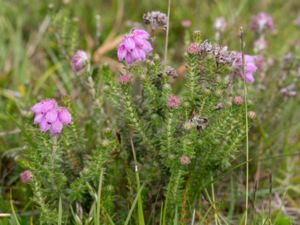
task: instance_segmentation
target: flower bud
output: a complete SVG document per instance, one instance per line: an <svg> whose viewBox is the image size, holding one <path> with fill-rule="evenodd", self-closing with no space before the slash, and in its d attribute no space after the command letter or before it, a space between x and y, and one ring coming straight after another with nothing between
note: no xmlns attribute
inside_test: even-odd
<svg viewBox="0 0 300 225"><path fill-rule="evenodd" d="M81 51L83 50L78 50L72 58L71 61L72 70L76 73L78 73L84 69L88 63L88 57L86 53L87 52Z"/></svg>

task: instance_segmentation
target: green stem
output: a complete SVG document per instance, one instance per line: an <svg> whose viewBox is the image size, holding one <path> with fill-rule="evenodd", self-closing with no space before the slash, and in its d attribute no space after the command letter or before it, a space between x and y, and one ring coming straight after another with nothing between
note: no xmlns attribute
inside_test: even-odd
<svg viewBox="0 0 300 225"><path fill-rule="evenodd" d="M165 43L164 58L164 64L166 68L167 63L167 59L168 45L169 33L169 29L170 23L169 25L170 17L170 12L171 4L171 0L168 0L168 5L167 20L167 25L166 36Z"/></svg>
<svg viewBox="0 0 300 225"><path fill-rule="evenodd" d="M248 113L247 96L248 92L246 83L245 70L245 66L244 47L244 34L242 26L240 29L241 53L242 51L242 71L244 83L244 88L245 114L245 121L246 141L246 197L245 202L245 220L244 225L247 225L248 219L249 191L249 143L248 124Z"/></svg>

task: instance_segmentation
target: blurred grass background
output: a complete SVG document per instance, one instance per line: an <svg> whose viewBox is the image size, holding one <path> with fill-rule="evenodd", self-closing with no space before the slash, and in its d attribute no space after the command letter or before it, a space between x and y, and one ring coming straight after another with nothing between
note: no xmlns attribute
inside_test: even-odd
<svg viewBox="0 0 300 225"><path fill-rule="evenodd" d="M67 0L59 1L41 0L0 0L0 153L1 157L0 166L0 212L9 211L9 190L13 189L16 207L21 204L24 211L30 211L31 204L28 200L29 192L26 187L18 182L20 170L15 164L14 159L23 148L19 131L8 117L6 112L16 116L21 115L26 116L31 105L39 98L70 96L76 98L77 93L73 93L75 83L71 82L70 78L62 68L69 65L60 58L70 55L75 52L64 52L64 46L68 45L87 50L96 64L109 63L116 59L115 39L129 30L132 23L142 23L142 17L145 12L155 10L166 12L167 8L167 1L155 0L87 0L83 1ZM293 22L300 12L300 1L294 0L173 0L171 8L169 54L169 64L177 68L181 66L183 58L185 32L181 25L181 21L185 19L191 20L192 24L190 30L201 30L204 39L214 40L214 32L212 28L215 17L222 16L228 21L228 28L222 37L221 44L229 46L230 49L239 50L239 28L243 25L245 32L246 52L252 54L254 35L250 32L249 27L251 16L261 11L266 11L272 15L275 26L275 33L267 36L269 47L265 57L280 60L300 42L300 29L294 26ZM258 166L261 172L263 186L256 192L257 198L268 196L269 183L268 178L271 170L273 177L274 204L285 213L291 208L290 214L300 220L300 159L299 155L300 139L299 135L300 127L299 121L300 113L299 100L286 102L282 110L276 110L276 105L268 105L268 99L275 95L275 83L265 91L257 93L251 89L250 93L262 102L256 102L257 111L265 112L265 121L260 121L252 131L251 154L251 177L255 176ZM240 198L239 193L243 170L238 167L228 179L231 185L221 195L228 196L233 206ZM162 54L164 42L164 33L158 35L155 48ZM276 80L280 75L280 71L273 70L269 78ZM79 35L63 27L70 25L79 30ZM99 57L96 53L105 43L108 48L104 49ZM57 29L62 31L57 38ZM272 116L281 119L272 121ZM52 25L56 18L59 23ZM219 183L220 190L225 184ZM61 21L60 17L67 18ZM99 27L101 32L97 34ZM110 34L113 38L109 39Z"/></svg>

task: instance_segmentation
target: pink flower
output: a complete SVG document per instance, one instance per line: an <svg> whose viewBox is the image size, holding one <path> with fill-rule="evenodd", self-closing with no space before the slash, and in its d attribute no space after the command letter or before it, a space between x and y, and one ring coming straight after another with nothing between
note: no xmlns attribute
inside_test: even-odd
<svg viewBox="0 0 300 225"><path fill-rule="evenodd" d="M250 26L252 31L255 32L260 33L267 29L271 31L275 28L274 27L273 20L271 16L265 12L261 12L255 16L252 17L251 24Z"/></svg>
<svg viewBox="0 0 300 225"><path fill-rule="evenodd" d="M187 50L188 53L194 55L198 53L199 51L199 45L196 43L190 43Z"/></svg>
<svg viewBox="0 0 300 225"><path fill-rule="evenodd" d="M265 66L265 62L263 56L259 55L258 55L254 57L255 61L255 65L257 66L258 70L263 70Z"/></svg>
<svg viewBox="0 0 300 225"><path fill-rule="evenodd" d="M123 85L126 85L130 82L131 78L129 75L122 75L118 78L118 82Z"/></svg>
<svg viewBox="0 0 300 225"><path fill-rule="evenodd" d="M77 73L83 70L86 66L88 62L88 55L86 54L87 53L81 50L78 50L72 58L71 61L72 70L76 73Z"/></svg>
<svg viewBox="0 0 300 225"><path fill-rule="evenodd" d="M243 98L241 96L238 96L234 97L233 101L235 105L242 105L243 103Z"/></svg>
<svg viewBox="0 0 300 225"><path fill-rule="evenodd" d="M294 20L294 24L299 27L300 27L300 15Z"/></svg>
<svg viewBox="0 0 300 225"><path fill-rule="evenodd" d="M65 125L70 124L72 120L71 115L67 109L62 107L58 107L58 106L55 100L51 99L47 99L34 105L31 110L35 113L34 121L34 125L39 124L40 130L43 134L44 133L50 130L51 136L55 136L61 133L64 124Z"/></svg>
<svg viewBox="0 0 300 225"><path fill-rule="evenodd" d="M253 84L254 80L253 74L256 72L257 68L256 64L255 63L255 57L253 56L248 55L244 55L244 57L245 63L244 61L245 69L245 78L246 82L251 84L252 82ZM233 62L232 66L234 70L235 75L236 75L242 79L243 79L242 56L242 54L240 53L235 53L235 58Z"/></svg>
<svg viewBox="0 0 300 225"><path fill-rule="evenodd" d="M255 53L265 50L267 47L267 42L263 36L262 36L254 42L254 51Z"/></svg>
<svg viewBox="0 0 300 225"><path fill-rule="evenodd" d="M181 26L184 28L189 28L191 25L191 21L186 19L181 21Z"/></svg>
<svg viewBox="0 0 300 225"><path fill-rule="evenodd" d="M20 175L20 179L21 183L27 183L31 181L33 177L32 172L30 170L27 170L23 171Z"/></svg>
<svg viewBox="0 0 300 225"><path fill-rule="evenodd" d="M167 106L170 108L175 109L179 108L180 104L180 100L179 97L178 97L174 95L170 96L167 100Z"/></svg>
<svg viewBox="0 0 300 225"><path fill-rule="evenodd" d="M139 29L135 29L130 33L124 36L124 37L118 48L118 53L117 51L118 58L120 61L124 61L129 65L137 61L145 61L148 54L152 52L153 48L148 40L150 36L146 31Z"/></svg>
<svg viewBox="0 0 300 225"><path fill-rule="evenodd" d="M50 128L50 132L52 136L56 136L61 133L63 127L63 123L59 120L56 120L56 121L52 123Z"/></svg>
<svg viewBox="0 0 300 225"><path fill-rule="evenodd" d="M226 29L227 25L226 20L222 17L217 17L214 22L213 27L216 31L221 32L223 33Z"/></svg>
<svg viewBox="0 0 300 225"><path fill-rule="evenodd" d="M71 115L67 109L63 107L62 106L59 110L58 115L58 117L61 123L65 125L70 124L72 120Z"/></svg>
<svg viewBox="0 0 300 225"><path fill-rule="evenodd" d="M185 155L184 155L180 157L180 161L181 165L186 165L190 164L191 161L189 157Z"/></svg>

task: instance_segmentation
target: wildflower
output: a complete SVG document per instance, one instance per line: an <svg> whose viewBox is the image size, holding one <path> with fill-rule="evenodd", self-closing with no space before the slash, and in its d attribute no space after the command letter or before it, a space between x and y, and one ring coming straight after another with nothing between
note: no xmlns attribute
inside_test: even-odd
<svg viewBox="0 0 300 225"><path fill-rule="evenodd" d="M300 26L300 14L294 21L294 25L298 26L299 28Z"/></svg>
<svg viewBox="0 0 300 225"><path fill-rule="evenodd" d="M265 66L265 62L263 56L259 55L258 55L254 57L255 65L256 65L258 70L263 70Z"/></svg>
<svg viewBox="0 0 300 225"><path fill-rule="evenodd" d="M255 53L265 50L267 47L267 42L263 36L262 36L254 42L254 52L257 52Z"/></svg>
<svg viewBox="0 0 300 225"><path fill-rule="evenodd" d="M175 109L179 108L180 104L180 100L179 97L178 97L174 95L170 96L167 100L167 106L170 108Z"/></svg>
<svg viewBox="0 0 300 225"><path fill-rule="evenodd" d="M191 25L191 21L186 19L181 21L181 26L184 28L189 28Z"/></svg>
<svg viewBox="0 0 300 225"><path fill-rule="evenodd" d="M257 114L253 111L249 111L248 113L248 117L251 119L255 119L256 115Z"/></svg>
<svg viewBox="0 0 300 225"><path fill-rule="evenodd" d="M127 75L123 75L119 76L118 81L120 84L125 85L126 85L130 82L131 78L130 76L126 74Z"/></svg>
<svg viewBox="0 0 300 225"><path fill-rule="evenodd" d="M167 25L168 21L167 15L159 11L154 11L150 12L147 12L143 17L145 24L151 25L150 26L152 30L156 30L160 28L163 28L161 29L165 30L167 29Z"/></svg>
<svg viewBox="0 0 300 225"><path fill-rule="evenodd" d="M176 69L170 66L166 66L165 71L165 72L168 76L169 77L173 79L176 79L178 76Z"/></svg>
<svg viewBox="0 0 300 225"><path fill-rule="evenodd" d="M76 73L78 73L83 70L86 66L88 62L88 58L87 53L81 50L78 50L72 58L71 61L72 70Z"/></svg>
<svg viewBox="0 0 300 225"><path fill-rule="evenodd" d="M297 93L295 89L296 88L295 84L290 84L292 85L288 85L288 86L281 89L280 92L283 96L289 97L293 97L297 95Z"/></svg>
<svg viewBox="0 0 300 225"><path fill-rule="evenodd" d="M242 105L243 103L243 98L241 96L238 96L234 97L233 103L236 105Z"/></svg>
<svg viewBox="0 0 300 225"><path fill-rule="evenodd" d="M223 33L226 29L227 25L226 20L222 17L217 17L214 22L213 27L216 31Z"/></svg>
<svg viewBox="0 0 300 225"><path fill-rule="evenodd" d="M272 31L274 28L273 20L271 16L265 12L261 12L255 16L252 17L251 24L250 26L252 31L255 32L259 33L263 32L263 30L267 29Z"/></svg>
<svg viewBox="0 0 300 225"><path fill-rule="evenodd" d="M220 110L224 109L224 104L223 103L219 103L215 106L215 110Z"/></svg>
<svg viewBox="0 0 300 225"><path fill-rule="evenodd" d="M189 54L194 55L198 53L199 49L199 47L197 43L190 43L188 47L187 51Z"/></svg>
<svg viewBox="0 0 300 225"><path fill-rule="evenodd" d="M61 133L63 126L63 125L67 125L71 123L72 120L71 115L67 109L63 107L58 107L57 103L55 100L51 99L46 99L48 100L45 100L35 104L31 109L32 111L35 115L33 124L39 124L40 130L43 133L48 131L49 130L52 136L55 136Z"/></svg>
<svg viewBox="0 0 300 225"><path fill-rule="evenodd" d="M145 31L140 29L135 29L129 34L125 35L122 42L121 43L118 48L118 58L120 61L124 61L129 65L137 61L145 61L147 56L153 49L151 45L148 40L150 35Z"/></svg>
<svg viewBox="0 0 300 225"><path fill-rule="evenodd" d="M30 182L32 180L33 176L31 171L30 170L27 170L23 171L20 175L20 179L21 183L25 183L23 184Z"/></svg>
<svg viewBox="0 0 300 225"><path fill-rule="evenodd" d="M233 61L235 56L233 52L229 51L228 50L227 46L223 47L224 46L214 45L212 44L206 40L200 45L199 49L199 53L201 57L203 57L207 55L209 55L213 56L218 64L232 64Z"/></svg>
<svg viewBox="0 0 300 225"><path fill-rule="evenodd" d="M253 56L248 55L244 55L245 74L245 78L246 82L251 84L252 83L254 82L254 78L253 75L256 71L257 70L257 66L255 64L255 57ZM232 64L232 66L234 70L235 75L236 75L242 79L243 79L243 75L242 60L242 54L240 53L236 53L235 58L235 59Z"/></svg>
<svg viewBox="0 0 300 225"><path fill-rule="evenodd" d="M185 155L184 155L180 157L180 161L181 165L186 165L190 164L191 161L189 157Z"/></svg>

